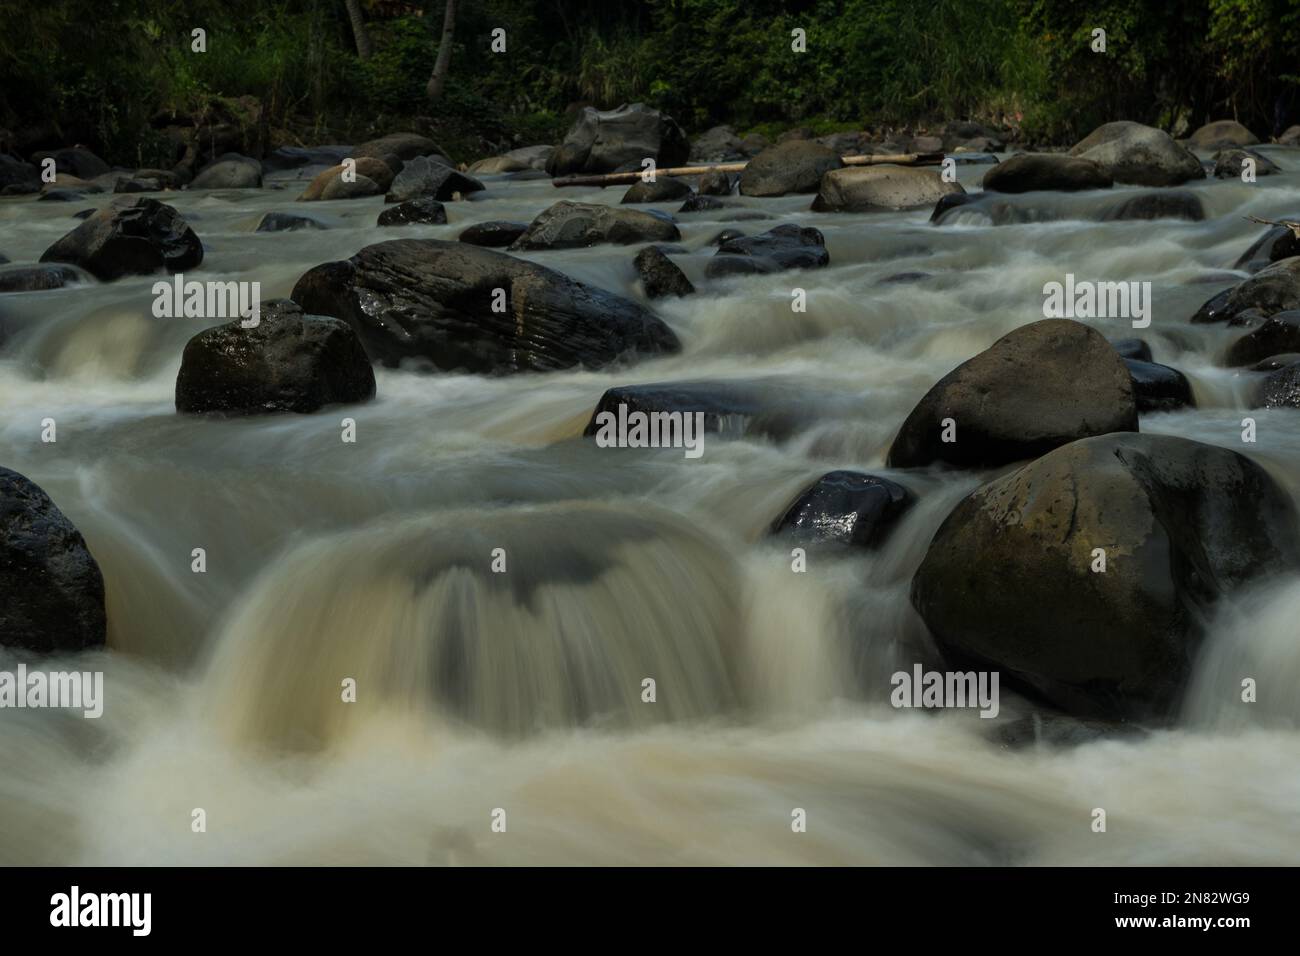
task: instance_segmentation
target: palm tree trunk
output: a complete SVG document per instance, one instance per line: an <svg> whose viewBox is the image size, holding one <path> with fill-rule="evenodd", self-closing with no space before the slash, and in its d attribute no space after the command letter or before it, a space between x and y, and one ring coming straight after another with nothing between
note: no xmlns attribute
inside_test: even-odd
<svg viewBox="0 0 1300 956"><path fill-rule="evenodd" d="M357 48L358 55L361 60L367 60L371 55L371 45L362 14L360 0L345 0L345 4L352 28Z"/></svg>
<svg viewBox="0 0 1300 956"><path fill-rule="evenodd" d="M431 101L436 101L441 96L449 69L456 11L456 0L446 0L443 29L437 58L426 89L427 98Z"/></svg>

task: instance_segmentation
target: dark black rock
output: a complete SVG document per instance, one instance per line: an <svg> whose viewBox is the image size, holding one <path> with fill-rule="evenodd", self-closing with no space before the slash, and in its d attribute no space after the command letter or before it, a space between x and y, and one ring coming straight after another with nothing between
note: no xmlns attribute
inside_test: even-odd
<svg viewBox="0 0 1300 956"><path fill-rule="evenodd" d="M0 644L45 653L74 651L103 646L106 640L105 590L102 575L82 536L42 489L19 473L0 467Z"/></svg>
<svg viewBox="0 0 1300 956"><path fill-rule="evenodd" d="M41 257L41 262L65 262L80 266L101 280L112 280L128 274L147 274L163 269L172 273L197 267L203 260L203 249L198 237L174 208L151 198L136 197L117 200L90 217L47 249Z"/></svg>
<svg viewBox="0 0 1300 956"><path fill-rule="evenodd" d="M485 189L481 182L431 157L419 156L405 161L405 165L393 180L385 199L385 203L398 203L425 198L446 201L452 200L456 192L463 196Z"/></svg>
<svg viewBox="0 0 1300 956"><path fill-rule="evenodd" d="M774 534L784 532L801 541L816 542L826 541L867 548L877 547L884 541L900 517L916 501L914 496L906 487L887 479L852 471L841 470L828 473L800 494L771 527Z"/></svg>
<svg viewBox="0 0 1300 956"><path fill-rule="evenodd" d="M270 212L265 215L258 224L255 230L257 232L271 232L294 231L304 229L327 229L325 225L316 220L306 216L277 212Z"/></svg>
<svg viewBox="0 0 1300 956"><path fill-rule="evenodd" d="M1148 361L1128 358L1123 359L1132 377L1138 412L1161 412L1196 407L1190 385L1182 373L1170 367Z"/></svg>
<svg viewBox="0 0 1300 956"><path fill-rule="evenodd" d="M721 243L715 256L706 267L706 275L710 278L718 278L731 275L775 272L790 269L823 268L829 264L829 256L820 231L791 223L780 225L760 235L730 239Z"/></svg>
<svg viewBox="0 0 1300 956"><path fill-rule="evenodd" d="M377 218L377 226L395 226L411 224L445 224L447 220L445 208L442 202L427 197L408 201L382 211Z"/></svg>
<svg viewBox="0 0 1300 956"><path fill-rule="evenodd" d="M462 231L458 237L458 241L485 247L507 247L516 241L528 228L527 224L501 220L495 220L473 225Z"/></svg>
<svg viewBox="0 0 1300 956"><path fill-rule="evenodd" d="M241 318L197 333L186 345L176 383L176 405L178 412L241 415L287 412L310 413L326 405L367 401L374 396L376 387L372 365L356 333L347 323L335 318L304 314L301 308L289 300L273 300L262 305L259 324L244 329Z"/></svg>
<svg viewBox="0 0 1300 956"><path fill-rule="evenodd" d="M643 283L647 297L653 299L669 296L683 296L695 293L694 287L683 273L659 247L649 246L638 253L634 260L634 266Z"/></svg>

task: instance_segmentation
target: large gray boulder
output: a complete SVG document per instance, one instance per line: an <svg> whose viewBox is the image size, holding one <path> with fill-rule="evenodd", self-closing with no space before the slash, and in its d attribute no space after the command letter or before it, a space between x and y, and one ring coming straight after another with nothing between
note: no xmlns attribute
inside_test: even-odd
<svg viewBox="0 0 1300 956"><path fill-rule="evenodd" d="M1288 495L1256 463L1233 451L1172 436L1113 434L1073 442L976 490L955 508L936 533L912 583L912 601L951 668L999 671L1002 681L1078 716L1123 720L1159 720L1173 715L1192 667L1207 610L1218 597L1272 573L1294 569L1300 559L1294 508Z"/></svg>
<svg viewBox="0 0 1300 956"><path fill-rule="evenodd" d="M1205 178L1205 171L1194 154L1178 144L1166 133L1161 130L1130 121L1116 121L1099 127L1072 148L1069 154L1094 161L1116 182L1150 186L1177 185L1190 180Z"/></svg>
<svg viewBox="0 0 1300 956"><path fill-rule="evenodd" d="M872 166L850 167L831 170L823 175L818 193L811 208L816 211L850 211L898 210L933 205L946 195L966 192L957 182L945 182L939 172L933 169L883 164Z"/></svg>
<svg viewBox="0 0 1300 956"><path fill-rule="evenodd" d="M467 243L405 238L367 246L348 260L327 263L311 269L297 281L291 296L307 313L340 317L354 327L371 359L393 367L404 361L440 369L496 374L602 366L637 355L678 351L678 338L660 319L638 304L602 289L588 286L542 266Z"/></svg>
<svg viewBox="0 0 1300 956"><path fill-rule="evenodd" d="M817 193L826 172L844 167L838 152L809 140L790 140L765 149L749 161L740 175L740 194L759 197L779 196L791 193Z"/></svg>
<svg viewBox="0 0 1300 956"><path fill-rule="evenodd" d="M645 158L653 159L658 167L665 168L686 163L691 145L673 118L640 103L635 103L603 112L588 106L584 109L560 146L547 160L546 171L555 177L577 173L608 173L630 163L638 169Z"/></svg>
<svg viewBox="0 0 1300 956"><path fill-rule="evenodd" d="M1251 146L1259 143L1259 139L1245 126L1235 120L1221 120L1209 123L1195 131L1188 139L1188 144L1191 148L1206 151L1213 151L1227 148Z"/></svg>
<svg viewBox="0 0 1300 956"><path fill-rule="evenodd" d="M203 248L197 236L175 208L150 198L133 197L116 200L89 217L47 249L41 256L40 262L63 262L79 266L98 278L106 281L132 274L149 274L163 269L173 273L197 267L203 260Z"/></svg>
<svg viewBox="0 0 1300 956"><path fill-rule="evenodd" d="M587 247L604 243L627 244L646 242L674 242L681 238L677 227L667 219L639 210L561 200L537 216L522 235L511 244L511 250L559 249Z"/></svg>
<svg viewBox="0 0 1300 956"><path fill-rule="evenodd" d="M1031 458L1078 439L1114 432L1138 431L1138 414L1132 378L1120 355L1097 331L1077 321L1049 318L1015 329L941 379L921 400L902 425L887 456L891 468L917 467L940 461L958 467L991 467Z"/></svg>
<svg viewBox="0 0 1300 956"><path fill-rule="evenodd" d="M261 163L254 159L237 154L225 154L201 170L189 185L190 189L221 189L260 188L262 184L262 170Z"/></svg>
<svg viewBox="0 0 1300 956"><path fill-rule="evenodd" d="M19 473L0 466L0 645L44 653L71 651L104 646L106 638L105 590L102 575L82 536L42 489Z"/></svg>
<svg viewBox="0 0 1300 956"><path fill-rule="evenodd" d="M386 203L397 203L426 198L444 202L452 199L457 194L464 195L483 190L484 186L479 180L461 173L433 157L418 157L405 162L402 169L393 180L385 199Z"/></svg>

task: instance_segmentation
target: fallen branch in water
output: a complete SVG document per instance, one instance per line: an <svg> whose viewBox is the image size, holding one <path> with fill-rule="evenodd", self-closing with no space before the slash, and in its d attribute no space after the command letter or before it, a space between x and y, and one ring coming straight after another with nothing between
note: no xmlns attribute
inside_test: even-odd
<svg viewBox="0 0 1300 956"><path fill-rule="evenodd" d="M943 152L861 155L842 157L841 162L846 166L856 166L888 164L916 166L940 164L944 158ZM632 171L593 175L573 175L553 179L554 187L577 186L602 186L630 184L640 181L647 171ZM749 162L728 163L662 168L654 170L655 176L685 176L700 175L712 172L741 172Z"/></svg>
<svg viewBox="0 0 1300 956"><path fill-rule="evenodd" d="M1263 219L1255 216L1245 216L1244 219L1260 224L1264 224L1274 226L1282 226L1290 229L1293 235L1296 239L1300 239L1300 222L1290 221L1276 221Z"/></svg>

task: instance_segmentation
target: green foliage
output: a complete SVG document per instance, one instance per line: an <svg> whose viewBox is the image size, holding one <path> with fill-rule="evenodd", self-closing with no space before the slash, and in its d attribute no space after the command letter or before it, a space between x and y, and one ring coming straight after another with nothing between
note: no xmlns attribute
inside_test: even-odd
<svg viewBox="0 0 1300 956"><path fill-rule="evenodd" d="M431 132L458 157L561 137L575 101L606 107L640 100L665 109L690 131L720 123L773 134L798 123L822 132L885 125L923 125L948 118L1019 121L1029 140L1071 141L1109 119L1128 118L1180 130L1221 116L1236 116L1263 134L1275 123L1279 96L1296 95L1300 74L1292 56L1300 41L1300 5L1294 0L763 0L461 0L448 84L439 103L427 103L425 89L438 49L445 0L415 0L397 20L363 0L374 56L361 62L342 0L184 0L0 0L0 22L22 26L0 33L0 126L27 131L43 142L85 141L122 164L164 162L169 148L149 122L159 111L241 118L262 109L273 138L359 138L406 127ZM207 53L190 52L190 30L207 30ZM791 32L806 30L807 52L793 51ZM1096 28L1106 30L1106 53L1090 49ZM505 30L506 52L491 49L496 29Z"/></svg>

